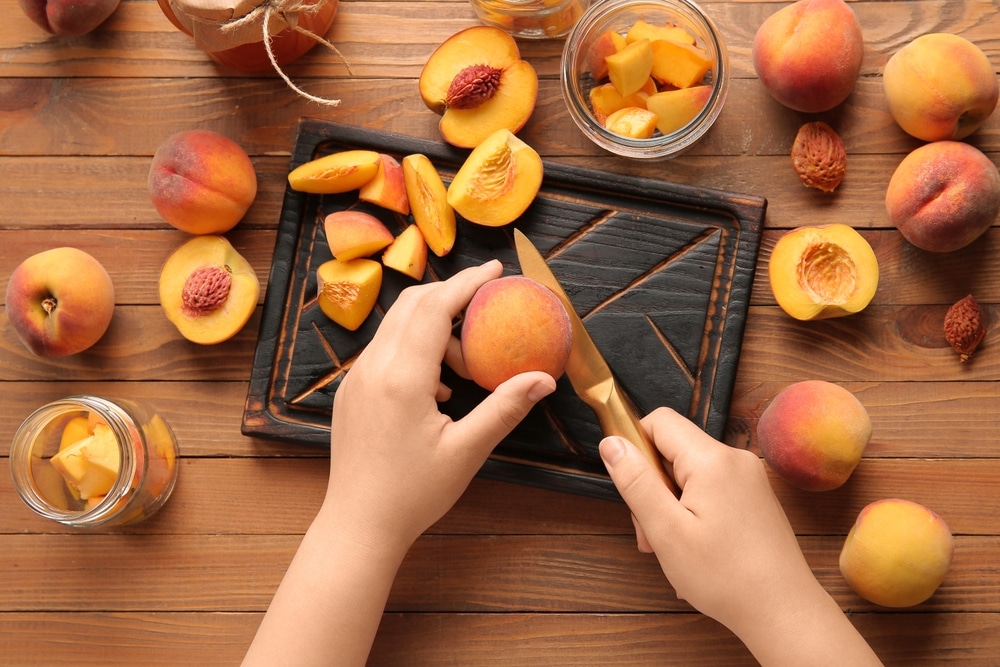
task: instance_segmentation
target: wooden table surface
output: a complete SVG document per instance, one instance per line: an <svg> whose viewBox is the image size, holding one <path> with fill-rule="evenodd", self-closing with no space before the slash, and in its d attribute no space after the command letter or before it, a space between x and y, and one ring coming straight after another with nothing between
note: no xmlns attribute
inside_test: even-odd
<svg viewBox="0 0 1000 667"><path fill-rule="evenodd" d="M286 69L293 79L312 94L344 100L332 110L300 98L275 76L249 76L219 68L166 20L154 0L125 0L109 21L88 37L52 38L30 23L12 0L0 4L0 287L21 258L56 245L77 245L105 263L118 290L114 322L102 341L85 353L61 359L37 359L24 348L0 313L0 662L11 665L238 665L325 489L326 451L242 436L240 430L261 311L228 343L202 347L184 341L158 306L157 279L164 258L187 237L161 221L149 201L145 177L155 148L175 131L201 127L227 134L248 149L259 176L260 194L244 221L228 235L266 284L296 123L303 115L438 140L437 119L420 101L415 80L435 45L476 21L466 1L343 1L330 36L354 70L321 47ZM912 249L887 222L883 197L892 170L918 144L893 124L882 92L881 73L889 55L923 32L955 32L979 44L995 65L1000 62L1000 2L925 0L852 2L866 40L863 70L849 101L821 117L840 130L849 151L848 177L833 197L800 185L787 152L804 117L771 101L754 74L749 50L756 27L783 3L704 0L728 43L734 76L727 104L713 131L688 154L668 162L644 164L605 155L586 141L568 118L557 83L561 41L522 42L522 53L541 74L538 106L522 136L548 160L764 196L769 206L726 440L731 446L756 448L754 425L768 399L790 382L811 378L835 381L854 391L874 418L874 437L853 479L837 491L807 494L771 477L815 574L890 665L1000 665L1000 383L1000 344L992 331L970 364L961 364L942 338L941 322L947 306L971 291L1000 320L1000 227L962 251L936 257ZM726 629L677 600L653 557L637 553L628 513L620 503L477 478L454 510L417 542L400 572L372 653L371 665L748 665L754 659ZM8 475L9 440L26 414L52 399L80 392L132 397L153 404L174 428L182 451L178 487L166 507L148 522L116 532L79 535L36 517L17 498ZM876 607L852 593L838 572L837 559L845 534L863 505L885 497L905 497L937 510L957 536L953 568L934 598L902 611ZM882 276L873 304L857 317L798 323L777 308L766 278L767 257L777 237L792 227L845 221L859 228L877 252ZM1000 150L1000 113L968 140L996 160Z"/></svg>

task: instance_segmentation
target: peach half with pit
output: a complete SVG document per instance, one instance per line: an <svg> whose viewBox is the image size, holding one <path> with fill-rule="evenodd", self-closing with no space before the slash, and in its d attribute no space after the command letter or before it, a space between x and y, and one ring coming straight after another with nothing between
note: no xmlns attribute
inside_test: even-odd
<svg viewBox="0 0 1000 667"><path fill-rule="evenodd" d="M239 254L225 237L217 235L201 235L190 239L173 251L162 267L159 279L159 300L166 316L186 339L192 342L206 345L220 343L233 337L242 329L255 311L260 293L259 281L253 269L243 256Z"/></svg>
<svg viewBox="0 0 1000 667"><path fill-rule="evenodd" d="M568 314L559 298L545 286L524 276L512 275L490 280L479 288L466 308L460 338L464 363L471 379L482 388L492 391L503 382L517 374L530 371L543 371L557 379L563 374L572 347L572 329Z"/></svg>
<svg viewBox="0 0 1000 667"><path fill-rule="evenodd" d="M336 259L343 261L369 256L389 246L394 241L394 236L381 220L370 214L363 211L347 209L328 214L324 220L324 229L327 243L331 252Z"/></svg>
<svg viewBox="0 0 1000 667"><path fill-rule="evenodd" d="M794 110L806 113L818 113L830 110L846 100L853 90L860 72L864 51L863 34L854 12L844 0L799 0L772 13L759 27L752 43L752 57L755 70L764 88L780 103Z"/></svg>
<svg viewBox="0 0 1000 667"><path fill-rule="evenodd" d="M853 591L865 599L878 605L894 608L912 607L929 599L942 584L950 568L954 550L954 539L946 522L934 511L918 503L898 498L889 498L872 502L861 510L847 536L839 557L839 570Z"/></svg>
<svg viewBox="0 0 1000 667"><path fill-rule="evenodd" d="M359 200L374 204L391 211L404 215L408 215L410 211L409 203L405 187L405 181L401 164L396 158L390 155L380 153L377 171L371 179L360 187L358 194Z"/></svg>
<svg viewBox="0 0 1000 667"><path fill-rule="evenodd" d="M249 157L242 147L230 138L216 132L205 130L188 130L173 134L158 147L152 159L147 179L150 198L159 215L172 226L191 234L221 234L233 228L244 216L256 197L258 184L254 167Z"/></svg>
<svg viewBox="0 0 1000 667"><path fill-rule="evenodd" d="M863 236L850 226L838 223L826 225L801 227L787 232L776 243L769 258L768 273L772 291L779 306L789 315L799 320L816 320L844 316L860 312L870 303L877 289L879 278L878 260L871 246Z"/></svg>
<svg viewBox="0 0 1000 667"><path fill-rule="evenodd" d="M788 385L774 397L762 413L757 426L757 438L762 455L769 466L789 484L808 491L828 491L844 485L859 463L872 435L872 422L866 409L851 392L837 384L820 380L805 380Z"/></svg>
<svg viewBox="0 0 1000 667"><path fill-rule="evenodd" d="M406 227L386 249L382 256L382 262L385 267L392 269L419 281L423 278L426 269L428 253L428 247L419 228L414 224Z"/></svg>
<svg viewBox="0 0 1000 667"><path fill-rule="evenodd" d="M884 68L883 87L891 115L905 132L923 141L958 140L967 137L979 128L993 112L1000 96L1000 85L990 60L976 44L961 36L945 33L929 33L915 38L890 57Z"/></svg>
<svg viewBox="0 0 1000 667"><path fill-rule="evenodd" d="M324 314L339 325L351 331L357 330L370 314L376 304L382 281L382 264L371 259L359 258L346 261L330 260L320 265L316 272L318 305Z"/></svg>
<svg viewBox="0 0 1000 667"><path fill-rule="evenodd" d="M502 129L493 133L470 153L447 188L447 203L468 221L487 226L503 226L517 219L534 200L541 186L543 175L543 164L540 156L535 150L508 130Z"/></svg>
<svg viewBox="0 0 1000 667"><path fill-rule="evenodd" d="M445 141L459 148L473 148L499 128L517 132L526 124L534 111L538 89L538 76L532 65L521 58L517 43L511 35L494 26L475 26L456 33L443 42L430 56L420 74L418 85L421 97L427 107L441 116L439 130Z"/></svg>
<svg viewBox="0 0 1000 667"><path fill-rule="evenodd" d="M412 216L430 250L439 257L443 257L451 251L457 237L457 226L454 209L448 200L448 190L436 168L426 155L419 153L404 156L402 163L405 185Z"/></svg>
<svg viewBox="0 0 1000 667"><path fill-rule="evenodd" d="M359 189L375 177L379 169L381 158L377 151L354 149L332 153L309 161L293 169L288 175L287 179L290 187L296 191L317 194L338 194Z"/></svg>
<svg viewBox="0 0 1000 667"><path fill-rule="evenodd" d="M91 347L103 336L111 323L115 304L115 289L111 278L101 263L90 254L73 247L58 247L39 252L23 260L10 275L5 294L6 313L11 326L24 345L34 354L41 357L59 357L79 353Z"/></svg>
<svg viewBox="0 0 1000 667"><path fill-rule="evenodd" d="M923 250L940 253L956 251L972 243L992 225L1000 212L1000 173L992 160L976 147L961 141L942 140L920 146L904 157L890 178L885 197L886 210L889 218L909 243Z"/></svg>

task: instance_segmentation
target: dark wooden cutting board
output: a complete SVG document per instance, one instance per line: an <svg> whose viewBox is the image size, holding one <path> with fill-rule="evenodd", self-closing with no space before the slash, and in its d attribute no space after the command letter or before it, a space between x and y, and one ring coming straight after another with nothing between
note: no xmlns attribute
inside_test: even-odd
<svg viewBox="0 0 1000 667"><path fill-rule="evenodd" d="M722 439L735 377L766 206L763 198L547 163L540 195L518 221L504 228L486 228L459 219L458 239L451 253L442 259L431 255L425 281L445 279L464 268L498 257L508 273L519 273L511 227L521 229L543 253L621 383L643 414L665 404L685 414L716 438ZM339 195L309 195L286 189L242 427L244 434L328 447L333 397L345 372L372 337L384 313L412 279L386 269L377 308L357 331L351 333L324 317L316 302L315 268L332 257L322 231L325 215L353 206L378 216L397 234L411 219L358 201L356 191ZM537 406L525 421L497 448L480 473L498 479L619 500L596 450L601 434L597 419L562 377L556 392ZM447 184L468 153L445 144L313 119L301 119L290 168L335 151L364 148L403 157L416 152L429 156ZM483 398L484 391L444 369L444 377L454 396L441 410L458 419Z"/></svg>

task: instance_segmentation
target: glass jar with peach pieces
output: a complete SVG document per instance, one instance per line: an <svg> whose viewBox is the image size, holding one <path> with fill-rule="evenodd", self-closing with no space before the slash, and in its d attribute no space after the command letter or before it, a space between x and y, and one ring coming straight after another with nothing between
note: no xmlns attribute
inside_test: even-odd
<svg viewBox="0 0 1000 667"><path fill-rule="evenodd" d="M531 38L538 39L563 37L570 31L590 4L590 0L470 0L480 21L485 24L497 27L518 38Z"/></svg>
<svg viewBox="0 0 1000 667"><path fill-rule="evenodd" d="M686 151L706 134L721 113L728 91L730 73L726 45L714 22L691 0L608 0L592 5L568 35L562 56L561 85L569 113L582 132L598 146L618 155L643 159L665 159Z"/></svg>
<svg viewBox="0 0 1000 667"><path fill-rule="evenodd" d="M67 526L84 529L119 526L138 522L152 515L166 502L175 485L177 473L177 446L173 433L161 416L134 402L88 395L75 395L46 404L27 417L16 432L10 449L10 468L15 488L24 502L39 515Z"/></svg>

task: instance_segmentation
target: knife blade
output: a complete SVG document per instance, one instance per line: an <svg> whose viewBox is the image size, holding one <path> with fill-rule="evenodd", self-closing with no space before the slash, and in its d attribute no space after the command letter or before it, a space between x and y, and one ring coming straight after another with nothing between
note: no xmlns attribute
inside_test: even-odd
<svg viewBox="0 0 1000 667"><path fill-rule="evenodd" d="M551 270L542 254L520 230L514 229L515 247L523 275L535 280L549 288L562 302L571 320L573 340L566 373L576 394L595 412L604 435L616 435L626 438L638 447L654 467L666 485L676 496L679 490L666 471L660 454L641 425L631 400L616 380L609 366L590 335L562 286Z"/></svg>

